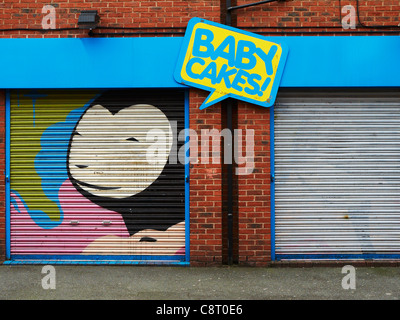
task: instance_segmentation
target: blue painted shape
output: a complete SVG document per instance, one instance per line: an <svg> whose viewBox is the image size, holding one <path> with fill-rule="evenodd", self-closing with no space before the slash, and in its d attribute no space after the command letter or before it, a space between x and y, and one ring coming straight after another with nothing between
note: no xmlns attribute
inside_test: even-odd
<svg viewBox="0 0 400 320"><path fill-rule="evenodd" d="M15 210L19 213L21 213L21 212L16 200L13 198L11 200L10 198L10 203L13 205Z"/></svg>
<svg viewBox="0 0 400 320"><path fill-rule="evenodd" d="M41 139L41 149L35 157L35 170L42 180L42 190L49 199L57 203L61 212L61 207L58 198L58 193L61 186L68 178L67 165L67 155L69 143L71 136L76 124L79 120L81 116L93 99L83 107L71 111L67 117L65 122L58 122L48 127L43 133ZM59 135L57 143L59 148L55 149L52 140L52 133L60 130L61 127L65 134ZM50 179L56 186L47 186ZM43 160L48 160L52 160L43 165ZM63 169L54 170L55 167ZM49 169L53 169L51 173Z"/></svg>
<svg viewBox="0 0 400 320"><path fill-rule="evenodd" d="M0 64L2 72L0 79L0 87L5 88L178 88L186 87L174 81L174 72L183 40L182 36L150 38L95 38L73 39L69 38L29 39L0 39ZM275 43L285 42L289 50L288 56L280 87L400 87L400 63L398 56L400 49L400 36L354 36L333 37L329 36L283 37L265 37Z"/></svg>
<svg viewBox="0 0 400 320"><path fill-rule="evenodd" d="M60 219L55 221L51 220L49 216L42 211L40 210L31 210L26 203L22 196L15 190L11 190L18 198L22 203L25 209L29 214L29 215L34 222L39 226L44 229L51 229L61 224L63 220L63 213L60 205L58 202L58 206L60 211ZM17 208L15 207L16 203L16 199L10 199L11 203L13 204L17 211L19 211L18 205Z"/></svg>
<svg viewBox="0 0 400 320"><path fill-rule="evenodd" d="M32 99L33 118L32 120L33 122L33 127L35 127L35 113L36 101L38 98L42 98L47 96L47 94L41 94L36 91L36 90L32 90L27 94L24 95ZM18 94L18 107L19 105L19 92Z"/></svg>
<svg viewBox="0 0 400 320"><path fill-rule="evenodd" d="M68 179L67 164L67 155L70 138L75 127L81 116L87 108L100 94L99 92L82 107L72 110L68 115L64 121L53 124L44 131L41 138L41 149L35 157L35 168L37 173L41 179L41 183L42 189L47 198L57 204L60 216L59 220L52 220L46 213L41 210L31 210L19 193L15 190L11 190L20 200L34 222L43 229L51 229L61 224L63 220L63 212L59 198L59 190L64 182ZM55 149L52 140L54 133L58 134L61 127L64 134L58 137L59 148ZM40 96L36 93L30 97L34 100ZM17 202L13 200L14 208ZM18 206L15 208L18 210Z"/></svg>
<svg viewBox="0 0 400 320"><path fill-rule="evenodd" d="M58 122L50 126L43 132L40 143L41 143L41 149L35 158L35 167L37 174L42 178L42 188L46 196L53 201L59 203L58 196L59 189L64 181L68 179L67 162L69 142L74 129L81 116L94 100L100 96L100 92L87 102L83 107L72 110L63 122ZM53 135L58 133L57 146L59 148L54 148ZM59 135L60 128L62 128L63 135ZM50 179L53 186L49 186ZM55 184L58 188L53 188Z"/></svg>

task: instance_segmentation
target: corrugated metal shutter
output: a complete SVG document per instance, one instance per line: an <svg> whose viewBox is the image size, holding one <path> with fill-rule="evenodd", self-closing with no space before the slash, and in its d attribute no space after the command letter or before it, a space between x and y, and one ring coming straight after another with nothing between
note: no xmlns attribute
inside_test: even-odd
<svg viewBox="0 0 400 320"><path fill-rule="evenodd" d="M185 194L184 165L175 160L174 153L183 143L172 136L184 128L184 93L166 90L143 90L119 90L102 92L86 91L40 91L18 90L11 93L11 255L15 257L27 255L95 255L130 256L141 259L157 256L172 256L176 259L185 259Z"/></svg>
<svg viewBox="0 0 400 320"><path fill-rule="evenodd" d="M277 104L275 108L275 211L276 255L349 254L400 254L400 102L381 99L320 98L296 99L289 98Z"/></svg>

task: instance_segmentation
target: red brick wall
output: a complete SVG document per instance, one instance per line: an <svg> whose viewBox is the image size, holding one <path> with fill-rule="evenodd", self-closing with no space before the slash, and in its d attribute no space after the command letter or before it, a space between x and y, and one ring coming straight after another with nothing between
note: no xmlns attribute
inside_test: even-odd
<svg viewBox="0 0 400 320"><path fill-rule="evenodd" d="M377 26L397 26L400 21L399 13L400 7L399 1L393 0L359 0L359 8L360 22L355 14L357 28L354 30L350 29L346 30L342 28L341 20L348 14L348 11L341 13L341 8L350 4L357 11L357 0L311 0L307 1L301 0L289 0L285 1L269 3L257 6L240 9L235 12L237 19L237 26L250 31L271 35L286 32L293 35L300 35L298 33L314 35L317 33L320 35L328 35L348 33L357 34L364 34L367 32L380 32L385 31L378 27L373 29L368 27ZM256 2L252 0L238 0L238 5L246 4ZM395 30L399 31L397 27L386 30Z"/></svg>
<svg viewBox="0 0 400 320"><path fill-rule="evenodd" d="M209 141L209 157L201 157L201 152L205 150L204 143L201 138L201 131L207 129L221 131L221 112L220 103L202 110L198 109L209 94L200 90L191 90L190 95L190 109L189 113L190 121L190 128L196 131L198 146L197 161L196 163L194 153L190 153L193 161L190 165L190 257L192 265L201 265L222 264L222 193L221 189L222 179L222 170L221 163L213 163L212 157L211 138ZM194 136L192 135L191 140L195 143Z"/></svg>
<svg viewBox="0 0 400 320"><path fill-rule="evenodd" d="M184 0L123 1L60 0L52 2L41 0L35 2L30 0L7 0L0 8L0 29L19 28L42 28L42 19L48 14L41 11L44 5L53 5L56 9L56 28L76 28L80 10L98 10L101 27L115 27L136 28L131 30L122 30L126 32L155 32L154 28L178 28L174 31L183 31L191 17L199 17L219 22L220 14L220 0L214 0L198 1ZM21 30L10 32L0 32L0 37L83 37L87 36L88 30L36 31ZM121 30L109 29L98 29L94 32L121 32ZM169 29L163 29L156 32L167 31Z"/></svg>
<svg viewBox="0 0 400 320"><path fill-rule="evenodd" d="M254 155L246 154L246 147L245 143L251 143L243 138L242 155L249 158L254 157L254 169L250 170L249 174L238 175L238 213L239 235L238 249L239 263L246 265L254 265L258 266L265 265L271 260L271 244L270 219L271 215L270 188L270 114L269 109L246 103L238 103L238 129L243 131L243 135L250 130L254 130ZM245 165L239 164L239 169ZM246 165L251 168L250 164Z"/></svg>
<svg viewBox="0 0 400 320"><path fill-rule="evenodd" d="M35 2L28 0L7 0L0 7L0 29L24 29L16 31L0 31L0 37L6 38L13 37L87 37L87 30L77 30L78 17L81 10L98 10L101 20L99 26L109 28L134 28L129 30L109 29L97 29L94 33L135 32L151 32L147 35L160 35L164 32L170 32L164 35L171 36L171 32L179 32L175 35L182 35L189 19L193 17L199 17L214 21L219 22L224 15L225 1L221 0L191 1L175 0L133 1L100 1L78 0L63 0L51 2L40 0ZM349 32L354 33L363 33L373 31L385 31L379 28L371 29L364 26L397 26L400 22L399 18L400 4L397 0L359 0L359 12L361 21L356 30L344 30L341 26L341 20L347 14L341 12L341 8L346 5L351 5L357 10L357 0L308 0L288 0L277 2L269 3L233 11L233 23L241 28L264 34L279 34L285 32L296 35L300 32L304 34L325 34ZM50 4L56 8L56 28L71 28L75 30L64 30L42 31L42 20L48 13L42 13L43 6ZM257 2L253 0L238 0L232 1L232 5L240 5ZM39 29L35 31L25 30L30 28Z"/></svg>

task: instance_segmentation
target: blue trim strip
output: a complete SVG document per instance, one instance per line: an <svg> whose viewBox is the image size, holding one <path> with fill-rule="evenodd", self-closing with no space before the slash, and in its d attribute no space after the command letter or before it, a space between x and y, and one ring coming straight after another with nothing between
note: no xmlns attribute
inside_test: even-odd
<svg viewBox="0 0 400 320"><path fill-rule="evenodd" d="M185 259L188 263L190 260L190 165L190 160L189 137L189 133L188 129L190 128L189 117L189 90L186 90L185 93L185 112L184 110L185 115L184 119L185 123L184 125L186 133L185 134Z"/></svg>
<svg viewBox="0 0 400 320"><path fill-rule="evenodd" d="M274 105L270 109L270 176L271 180L270 185L270 196L271 218L270 222L271 244L271 261L275 261L276 257L275 256L275 168L274 164L275 160L275 154L274 139L275 135L274 130Z"/></svg>
<svg viewBox="0 0 400 320"><path fill-rule="evenodd" d="M360 259L364 260L373 259L400 259L400 254L377 254L372 253L368 254L290 254L284 255L286 254L280 254L276 255L276 261L287 260L304 260L309 259L318 260L328 260L333 259L331 260L346 259L350 260L353 259Z"/></svg>
<svg viewBox="0 0 400 320"><path fill-rule="evenodd" d="M185 266L189 266L189 263L181 261L158 260L150 261L149 260L145 261L137 260L138 261L124 260L87 260L83 261L75 260L10 260L3 263L5 265L22 265L20 264L27 265L37 264L54 265L54 264L61 265L170 265Z"/></svg>
<svg viewBox="0 0 400 320"><path fill-rule="evenodd" d="M5 221L6 253L6 259L10 259L11 253L10 228L11 230L10 224L11 226L10 219L10 109L11 101L10 103L11 95L10 90L6 90L5 117L6 126L5 135L5 141L6 139L5 148L6 153L5 158L5 174L6 178L5 189Z"/></svg>
<svg viewBox="0 0 400 320"><path fill-rule="evenodd" d="M111 260L116 261L120 260L123 261L133 261L140 260L145 262L148 261L179 261L184 262L185 258L184 256L173 255L169 256L151 255L12 255L10 259L15 261L28 260L33 261L40 260L44 260L48 261L52 260L73 261L107 261Z"/></svg>

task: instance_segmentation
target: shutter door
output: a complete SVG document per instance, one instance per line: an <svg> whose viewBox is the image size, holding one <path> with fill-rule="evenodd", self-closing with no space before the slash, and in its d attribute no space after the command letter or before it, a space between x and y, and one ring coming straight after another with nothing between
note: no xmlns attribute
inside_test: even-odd
<svg viewBox="0 0 400 320"><path fill-rule="evenodd" d="M294 99L288 98L275 106L275 160L276 252L277 258L288 256L338 255L347 256L383 255L400 254L400 103L388 100L339 98L329 99Z"/></svg>
<svg viewBox="0 0 400 320"><path fill-rule="evenodd" d="M174 155L183 142L178 142L174 135L184 128L184 93L166 90L142 90L118 90L101 92L87 91L13 91L11 98L10 166L11 179L11 254L14 259L26 257L67 257L73 259L86 256L119 260L140 259L185 260L185 195L184 164L179 164Z"/></svg>

